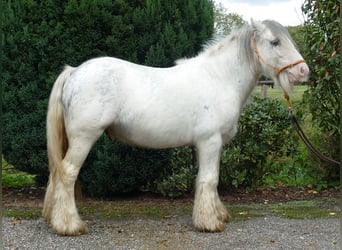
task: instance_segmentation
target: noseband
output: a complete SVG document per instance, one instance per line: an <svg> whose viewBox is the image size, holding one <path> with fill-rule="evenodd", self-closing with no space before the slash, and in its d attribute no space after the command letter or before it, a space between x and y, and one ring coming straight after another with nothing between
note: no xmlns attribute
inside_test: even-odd
<svg viewBox="0 0 342 250"><path fill-rule="evenodd" d="M268 66L276 70L277 72L277 76L283 71L288 68L290 68L298 64L305 62L305 60L303 59L296 61L287 65L281 67L273 66L273 65L268 63L260 54L257 48L257 44L254 32L252 33L253 43L253 49L259 60L261 61Z"/></svg>

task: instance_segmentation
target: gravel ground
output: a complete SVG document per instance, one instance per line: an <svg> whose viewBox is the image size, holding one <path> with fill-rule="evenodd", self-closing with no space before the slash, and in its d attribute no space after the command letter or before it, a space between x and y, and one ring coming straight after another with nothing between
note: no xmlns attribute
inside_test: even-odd
<svg viewBox="0 0 342 250"><path fill-rule="evenodd" d="M181 216L172 218L153 220L154 219L107 220L87 221L90 230L88 234L77 237L64 237L56 235L43 219L17 221L13 218L4 217L2 223L3 249L60 249L76 250L83 249L172 249L249 249L307 249L328 250L339 249L339 218L333 218L302 220L287 219L276 217L267 217L251 218L247 220L230 222L222 233L201 233L194 230L190 216Z"/></svg>

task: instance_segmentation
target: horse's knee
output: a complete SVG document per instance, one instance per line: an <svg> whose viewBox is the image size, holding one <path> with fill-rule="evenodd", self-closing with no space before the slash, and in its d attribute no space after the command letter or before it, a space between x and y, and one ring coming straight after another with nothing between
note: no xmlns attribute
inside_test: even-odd
<svg viewBox="0 0 342 250"><path fill-rule="evenodd" d="M69 185L73 186L76 180L81 166L76 166L67 160L63 160L63 174L60 181L62 181L65 185Z"/></svg>

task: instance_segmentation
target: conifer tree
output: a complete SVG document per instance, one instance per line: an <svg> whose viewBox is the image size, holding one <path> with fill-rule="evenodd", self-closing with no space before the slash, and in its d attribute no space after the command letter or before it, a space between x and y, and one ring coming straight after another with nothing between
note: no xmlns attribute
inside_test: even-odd
<svg viewBox="0 0 342 250"><path fill-rule="evenodd" d="M45 184L48 174L45 131L45 121L48 99L53 83L65 64L76 66L91 58L102 56L113 56L137 63L163 67L172 65L175 59L186 56L193 56L200 50L201 46L213 33L213 3L209 0L180 0L172 1L150 0L121 1L99 0L79 0L17 1L5 0L3 12L3 32L1 60L3 67L1 78L3 89L3 121L2 138L3 152L6 159L17 168L37 175L39 184ZM110 144L103 137L89 157L85 169L102 161L122 167L126 164L131 171L131 175L123 187L133 191L149 178L154 178L151 173L161 171L168 154L164 152L144 153L147 158L146 168L151 167L150 171L136 173L140 163L133 162L135 154L142 154L138 149ZM83 178L95 178L96 172L84 171ZM103 171L107 171L113 166L107 166ZM159 160L160 164L152 164L152 162ZM132 184L132 188L128 187L127 183ZM108 158L118 160L113 162ZM153 165L160 169L153 169ZM118 157L112 157L118 153ZM125 155L131 156L125 159Z"/></svg>

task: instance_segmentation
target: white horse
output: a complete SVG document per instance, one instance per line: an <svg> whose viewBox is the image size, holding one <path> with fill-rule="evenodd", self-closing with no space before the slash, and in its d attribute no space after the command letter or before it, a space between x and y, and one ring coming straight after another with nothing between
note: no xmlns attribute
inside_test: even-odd
<svg viewBox="0 0 342 250"><path fill-rule="evenodd" d="M232 33L222 40L210 44L196 57L182 60L175 66L168 68L155 68L138 65L119 59L107 57L92 59L75 68L67 66L55 82L50 97L47 118L47 141L50 175L44 202L43 215L59 235L79 235L87 232L87 227L78 214L74 197L74 185L81 167L94 143L105 131L113 140L118 139L131 144L152 148L167 148L188 145L195 145L198 153L199 171L197 176L193 215L193 222L196 229L211 232L222 231L229 216L227 209L220 200L217 190L219 171L220 152L223 144L229 142L237 132L237 123L245 103L261 74L271 78L287 93L291 91L293 83L305 81L309 73L309 68L297 50L287 30L276 21L253 22Z"/></svg>

